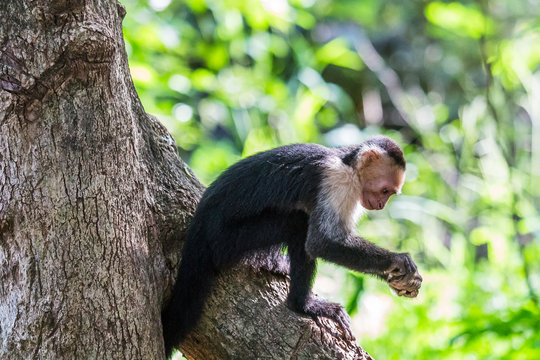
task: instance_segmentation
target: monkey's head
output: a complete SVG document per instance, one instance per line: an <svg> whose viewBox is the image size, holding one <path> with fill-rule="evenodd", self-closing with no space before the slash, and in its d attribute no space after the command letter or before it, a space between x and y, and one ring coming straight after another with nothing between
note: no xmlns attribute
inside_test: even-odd
<svg viewBox="0 0 540 360"><path fill-rule="evenodd" d="M363 144L358 163L358 175L360 179L361 187L361 197L360 201L363 207L369 210L380 210L384 208L390 196L400 193L405 179L405 163L403 152L395 142L386 137L379 136L368 140Z"/></svg>

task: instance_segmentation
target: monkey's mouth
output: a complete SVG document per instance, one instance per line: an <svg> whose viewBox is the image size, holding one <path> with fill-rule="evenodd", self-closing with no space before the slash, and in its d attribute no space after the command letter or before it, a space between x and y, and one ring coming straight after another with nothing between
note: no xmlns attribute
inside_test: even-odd
<svg viewBox="0 0 540 360"><path fill-rule="evenodd" d="M367 200L368 208L366 209L370 210L374 210L376 209L372 204L370 200L369 199Z"/></svg>

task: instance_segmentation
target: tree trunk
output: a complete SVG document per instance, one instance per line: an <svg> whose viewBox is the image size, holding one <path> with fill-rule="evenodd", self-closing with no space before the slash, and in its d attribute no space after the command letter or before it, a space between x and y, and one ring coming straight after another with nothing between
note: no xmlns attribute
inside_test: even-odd
<svg viewBox="0 0 540 360"><path fill-rule="evenodd" d="M3 0L0 4L0 228L0 358L5 359L97 359L160 359L164 357L160 313L171 290L179 260L182 236L204 188L177 155L174 141L158 121L145 113L135 91L129 74L121 29L124 7L112 0ZM353 359L370 358L357 344L337 339L308 319L300 317L283 306L288 284L285 279L236 269L222 275L208 303L202 321L182 347L187 356L194 359L298 358Z"/></svg>

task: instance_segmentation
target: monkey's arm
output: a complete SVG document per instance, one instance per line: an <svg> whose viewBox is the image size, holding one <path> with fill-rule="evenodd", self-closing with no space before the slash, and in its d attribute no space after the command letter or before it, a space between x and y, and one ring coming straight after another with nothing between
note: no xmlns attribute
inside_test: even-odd
<svg viewBox="0 0 540 360"><path fill-rule="evenodd" d="M418 293L422 279L418 273L416 266L408 253L395 253L384 249L354 234L344 226L344 222L335 211L324 203L315 207L310 216L306 246L307 253L313 258L318 257L356 271L373 274L388 282L391 287L400 295L414 298Z"/></svg>

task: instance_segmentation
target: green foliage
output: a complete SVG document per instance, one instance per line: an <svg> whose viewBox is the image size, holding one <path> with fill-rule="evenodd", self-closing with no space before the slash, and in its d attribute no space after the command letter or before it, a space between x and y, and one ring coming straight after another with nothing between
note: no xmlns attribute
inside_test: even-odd
<svg viewBox="0 0 540 360"><path fill-rule="evenodd" d="M419 297L413 301L392 296L385 284L323 263L315 287L321 295L341 301L354 316L353 321L360 343L377 359L540 359L540 319L538 297L540 290L540 132L540 31L537 2L500 0L472 2L371 0L189 0L184 2L165 0L129 0L124 26L132 76L146 110L157 115L175 137L183 157L206 185L229 165L257 151L292 142L316 142L334 146L358 142L374 133L387 133L404 146L408 164L404 195L394 198L383 212L371 213L359 224L359 233L386 247L410 252L419 265L425 280Z"/></svg>
<svg viewBox="0 0 540 360"><path fill-rule="evenodd" d="M459 35L474 38L479 38L492 33L494 25L491 19L484 16L480 10L472 6L466 6L459 2L444 3L435 1L428 4L425 9L426 18L432 23L446 30L451 31Z"/></svg>

